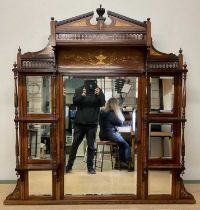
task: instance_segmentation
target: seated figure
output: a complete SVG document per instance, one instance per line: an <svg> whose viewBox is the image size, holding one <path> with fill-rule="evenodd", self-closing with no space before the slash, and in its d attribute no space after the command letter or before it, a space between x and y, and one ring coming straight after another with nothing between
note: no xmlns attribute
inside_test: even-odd
<svg viewBox="0 0 200 210"><path fill-rule="evenodd" d="M125 119L120 109L120 107L116 98L110 98L107 102L105 108L101 110L100 115L99 123L100 125L100 130L99 134L100 140L106 140L116 142L119 144L119 155L120 161L122 164L122 169L124 165L125 165L128 170L130 170L131 164L131 149L128 143L127 142L121 135L117 130L117 126L118 127L122 126Z"/></svg>

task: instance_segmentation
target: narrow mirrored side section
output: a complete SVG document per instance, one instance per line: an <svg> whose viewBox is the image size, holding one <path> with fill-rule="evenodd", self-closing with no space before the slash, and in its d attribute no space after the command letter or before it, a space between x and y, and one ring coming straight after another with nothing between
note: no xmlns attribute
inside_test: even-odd
<svg viewBox="0 0 200 210"><path fill-rule="evenodd" d="M29 184L29 196L52 196L52 171L30 171L28 172Z"/></svg>
<svg viewBox="0 0 200 210"><path fill-rule="evenodd" d="M106 102L111 98L116 98L125 119L123 125L114 127L114 133L122 138L123 138L124 144L120 143L113 146L107 145L101 142L100 135L100 123L97 123L95 143L95 153L93 161L93 165L96 171L96 174L89 174L87 167L88 150L87 137L87 132L83 133L83 139L78 147L72 167L72 170L65 172L64 177L64 192L65 196L70 195L112 195L117 194L128 195L136 194L137 184L137 115L138 79L135 77L108 77L100 76L96 77L72 76L64 76L63 78L64 112L64 124L65 129L64 133L65 157L65 167L69 163L69 159L73 146L73 142L75 137L76 123L76 117L79 107L73 104L73 99L76 89L84 88L88 83L92 86L94 79L97 85L104 93ZM92 89L90 94L90 85L86 91L86 99L91 100L95 91ZM130 161L125 160L125 155L130 155ZM100 107L100 114L106 107ZM101 140L112 141L110 138ZM89 92L87 96L87 91Z"/></svg>
<svg viewBox="0 0 200 210"><path fill-rule="evenodd" d="M150 123L149 126L149 158L153 158L170 159L172 158L172 152L173 134L173 124L171 123Z"/></svg>
<svg viewBox="0 0 200 210"><path fill-rule="evenodd" d="M52 150L52 143L51 145L52 137L52 127L51 123L29 123L27 124L28 136L28 156L29 160L48 160L52 158L51 154Z"/></svg>
<svg viewBox="0 0 200 210"><path fill-rule="evenodd" d="M28 76L26 77L27 97L27 113L34 114L46 114L51 113L51 77L49 76Z"/></svg>
<svg viewBox="0 0 200 210"><path fill-rule="evenodd" d="M171 196L172 190L172 175L171 171L167 170L168 171L149 170L148 173L148 195L165 194L170 194Z"/></svg>
<svg viewBox="0 0 200 210"><path fill-rule="evenodd" d="M151 97L150 104L150 112L157 113L173 112L174 100L174 78L172 77L164 77L159 76L161 77L151 77L150 80L150 93Z"/></svg>

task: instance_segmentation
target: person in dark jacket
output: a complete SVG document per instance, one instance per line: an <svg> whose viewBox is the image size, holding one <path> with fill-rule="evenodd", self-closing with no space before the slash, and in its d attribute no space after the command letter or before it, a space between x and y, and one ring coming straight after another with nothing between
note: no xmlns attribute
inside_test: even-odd
<svg viewBox="0 0 200 210"><path fill-rule="evenodd" d="M96 81L97 80L86 80L83 86L77 89L76 88L75 94L73 98L73 103L77 108L77 110L74 122L74 133L72 147L70 152L67 166L65 168L65 172L68 173L72 170L72 167L74 163L79 145L80 145L83 140L84 136L86 136L88 149L87 147L87 163L88 173L92 174L96 173L93 167L94 150L94 144L96 136L97 127L99 119L100 107L105 105L105 97L101 89L97 86Z"/></svg>
<svg viewBox="0 0 200 210"><path fill-rule="evenodd" d="M108 101L104 110L102 110L101 109L99 122L100 126L100 132L99 134L100 140L106 140L113 141L119 143L119 155L120 161L125 162L126 162L128 168L131 163L131 149L128 143L127 142L120 134L117 130L117 127L119 127L123 125L124 120L125 120L123 115L118 104L118 100L115 98L110 98Z"/></svg>

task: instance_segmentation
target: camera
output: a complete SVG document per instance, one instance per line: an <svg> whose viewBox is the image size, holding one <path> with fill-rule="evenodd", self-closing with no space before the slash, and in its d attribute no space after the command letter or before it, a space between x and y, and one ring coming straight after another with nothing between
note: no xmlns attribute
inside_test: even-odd
<svg viewBox="0 0 200 210"><path fill-rule="evenodd" d="M94 94L95 88L97 88L97 80L85 80L85 83L84 83L86 90L87 94Z"/></svg>

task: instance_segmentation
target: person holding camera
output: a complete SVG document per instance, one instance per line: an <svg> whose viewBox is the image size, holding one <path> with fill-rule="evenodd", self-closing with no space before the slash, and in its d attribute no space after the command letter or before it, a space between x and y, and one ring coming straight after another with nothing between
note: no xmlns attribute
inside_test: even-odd
<svg viewBox="0 0 200 210"><path fill-rule="evenodd" d="M65 168L65 172L67 173L71 172L74 162L76 158L77 151L79 146L83 140L84 136L86 136L88 149L87 147L87 165L88 173L93 174L97 173L93 167L94 152L95 152L94 144L96 137L96 133L98 124L100 109L101 106L104 106L105 102L105 97L102 90L97 86L97 81L95 80L86 80L83 86L77 89L76 88L75 94L73 98L73 103L77 108L77 110L74 122L74 132L73 141L71 149L69 156L68 163Z"/></svg>

